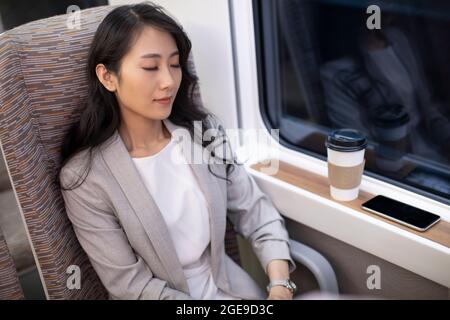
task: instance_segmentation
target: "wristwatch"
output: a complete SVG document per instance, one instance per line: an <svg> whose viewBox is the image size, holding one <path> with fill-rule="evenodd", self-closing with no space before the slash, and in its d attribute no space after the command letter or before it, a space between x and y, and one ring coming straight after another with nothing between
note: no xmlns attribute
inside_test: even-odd
<svg viewBox="0 0 450 320"><path fill-rule="evenodd" d="M293 295L296 293L297 289L297 287L294 282L289 279L284 279L286 280L274 280L270 282L267 286L267 292L270 292L271 288L275 286L283 286L289 289Z"/></svg>

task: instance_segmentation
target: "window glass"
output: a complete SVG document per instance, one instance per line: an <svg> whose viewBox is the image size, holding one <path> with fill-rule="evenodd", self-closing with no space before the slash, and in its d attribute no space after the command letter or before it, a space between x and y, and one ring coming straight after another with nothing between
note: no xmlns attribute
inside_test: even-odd
<svg viewBox="0 0 450 320"><path fill-rule="evenodd" d="M330 130L341 128L354 128L365 134L370 140L366 155L366 174L423 194L450 205L450 57L450 2L433 0L421 1L308 0L258 1L254 2L260 91L264 118L269 128L280 128L280 143L322 159L326 158L325 137ZM367 7L373 4L379 5L381 29L369 29L366 23L371 14L366 13Z"/></svg>

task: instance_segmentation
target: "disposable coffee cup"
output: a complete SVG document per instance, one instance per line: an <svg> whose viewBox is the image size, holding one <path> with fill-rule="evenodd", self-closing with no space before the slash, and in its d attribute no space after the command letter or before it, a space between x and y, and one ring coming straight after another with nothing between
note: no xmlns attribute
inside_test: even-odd
<svg viewBox="0 0 450 320"><path fill-rule="evenodd" d="M328 176L330 184L330 191L331 197L339 201L350 201L358 198L359 190L360 185L365 163L364 155L367 144L367 140L365 136L356 130L350 129L339 129L331 132L328 136L325 144L327 148Z"/></svg>

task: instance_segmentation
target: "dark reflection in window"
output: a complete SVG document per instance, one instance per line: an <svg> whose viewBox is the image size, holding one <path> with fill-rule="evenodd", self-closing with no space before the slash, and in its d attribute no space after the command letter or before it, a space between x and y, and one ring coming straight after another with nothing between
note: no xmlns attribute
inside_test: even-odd
<svg viewBox="0 0 450 320"><path fill-rule="evenodd" d="M429 193L435 198L446 203L450 203L450 77L450 3L446 1L337 1L274 0L270 1L254 1L260 17L266 18L259 21L260 53L262 57L266 86L263 91L270 125L280 128L280 137L293 147L298 147L323 157L327 155L323 143L325 136L332 128L353 128L365 133L371 142L366 155L366 172L396 183ZM366 8L374 3L381 8L381 30L369 30L366 25Z"/></svg>

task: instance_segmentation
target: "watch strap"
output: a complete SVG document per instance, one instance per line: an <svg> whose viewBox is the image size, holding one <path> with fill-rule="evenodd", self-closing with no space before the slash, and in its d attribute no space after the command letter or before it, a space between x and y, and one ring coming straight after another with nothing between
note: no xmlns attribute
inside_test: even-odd
<svg viewBox="0 0 450 320"><path fill-rule="evenodd" d="M283 286L289 289L293 295L295 293L297 289L295 284L289 279L285 279L283 280L273 280L268 284L267 289L268 293L270 291L272 287L277 286Z"/></svg>

